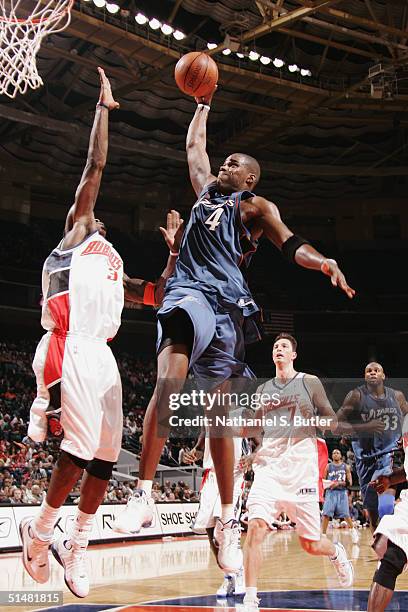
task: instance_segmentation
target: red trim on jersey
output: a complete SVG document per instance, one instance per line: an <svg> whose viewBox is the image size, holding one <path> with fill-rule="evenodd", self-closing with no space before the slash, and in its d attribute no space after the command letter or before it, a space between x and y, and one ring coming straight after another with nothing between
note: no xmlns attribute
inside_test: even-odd
<svg viewBox="0 0 408 612"><path fill-rule="evenodd" d="M319 479L318 483L319 487L319 501L322 502L324 501L324 493L323 480L328 463L329 456L328 455L328 449L325 440L317 437L318 464L319 470Z"/></svg>
<svg viewBox="0 0 408 612"><path fill-rule="evenodd" d="M70 313L69 298L69 291L56 295L48 299L47 305L55 324L55 331L59 330L58 331L62 333L66 333L69 329L69 317Z"/></svg>
<svg viewBox="0 0 408 612"><path fill-rule="evenodd" d="M44 366L44 382L47 388L61 380L62 374L62 366L65 348L66 336L56 334L52 333L49 344L46 358Z"/></svg>
<svg viewBox="0 0 408 612"><path fill-rule="evenodd" d="M202 477L202 479L200 487L200 492L201 492L204 486L205 482L206 482L211 471L211 470L212 469L208 468L204 470Z"/></svg>

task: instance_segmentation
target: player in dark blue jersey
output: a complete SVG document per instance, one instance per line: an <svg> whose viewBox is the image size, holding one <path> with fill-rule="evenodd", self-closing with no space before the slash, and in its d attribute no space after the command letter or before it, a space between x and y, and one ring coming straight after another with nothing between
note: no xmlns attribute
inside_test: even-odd
<svg viewBox="0 0 408 612"><path fill-rule="evenodd" d="M256 250L259 239L264 235L276 245L289 260L303 267L322 272L330 277L332 284L342 289L352 299L355 291L350 288L336 262L321 255L304 239L293 234L282 221L277 206L253 192L260 177L260 168L256 159L241 153L230 155L221 166L216 177L212 174L206 147L206 126L212 95L197 100L198 106L189 127L186 145L190 178L197 197L181 245L174 276L167 284L163 304L158 313L158 382L144 419L143 446L139 470L139 490L129 502L126 510L116 522L116 529L125 532L137 532L152 520L151 486L168 432L164 422L169 410L169 395L179 393L189 370L209 387L214 388L231 378L253 375L245 363L245 342L258 336L255 319L258 309L246 283L244 273L251 254ZM219 564L227 571L239 571L243 557L235 551L239 543L239 528L234 519L233 498L233 437L212 434L210 438L211 453L213 457L222 504L221 528L218 532ZM227 549L235 552L231 555L224 556Z"/></svg>
<svg viewBox="0 0 408 612"><path fill-rule="evenodd" d="M346 397L342 407L337 414L339 421L346 420L351 424L356 435L352 443L353 450L355 455L357 472L364 504L368 511L372 530L376 528L380 517L394 512L395 488L390 488L378 496L374 488L369 486L370 481L374 481L381 475L388 476L393 471L393 452L397 449L399 440L401 436L403 416L408 413L408 405L403 392L384 386L385 375L383 368L379 363L371 362L365 367L365 384L354 389Z"/></svg>

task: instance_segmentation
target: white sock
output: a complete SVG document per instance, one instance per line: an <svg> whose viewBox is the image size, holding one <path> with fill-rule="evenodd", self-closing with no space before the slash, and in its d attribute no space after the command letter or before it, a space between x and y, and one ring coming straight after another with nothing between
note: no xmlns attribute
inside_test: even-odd
<svg viewBox="0 0 408 612"><path fill-rule="evenodd" d="M47 541L51 541L53 537L54 530L54 526L57 521L60 508L55 508L49 505L44 498L40 508L40 510L38 514L33 523L34 531L37 536L40 540Z"/></svg>
<svg viewBox="0 0 408 612"><path fill-rule="evenodd" d="M75 517L70 530L69 537L72 543L80 546L81 547L87 547L89 538L92 528L95 515L86 513L77 508L76 516Z"/></svg>
<svg viewBox="0 0 408 612"><path fill-rule="evenodd" d="M257 587L246 587L245 590L245 600L250 601L255 601L257 598Z"/></svg>
<svg viewBox="0 0 408 612"><path fill-rule="evenodd" d="M143 480L139 479L137 487L145 492L148 497L152 496L151 495L153 481L151 480Z"/></svg>
<svg viewBox="0 0 408 612"><path fill-rule="evenodd" d="M234 505L232 504L222 504L221 507L221 520L224 524L228 522L229 520L234 519L235 519L234 509Z"/></svg>

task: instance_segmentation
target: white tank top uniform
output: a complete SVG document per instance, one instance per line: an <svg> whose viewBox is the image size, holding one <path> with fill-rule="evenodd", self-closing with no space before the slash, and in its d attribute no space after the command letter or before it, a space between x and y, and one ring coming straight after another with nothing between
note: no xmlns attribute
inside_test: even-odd
<svg viewBox="0 0 408 612"><path fill-rule="evenodd" d="M40 341L33 362L33 367L37 380L37 396L32 405L28 434L34 441L44 441L46 434L46 412L50 407L55 408L61 407L61 423L65 433L60 448L80 458L90 460L95 457L109 461L115 461L120 451L122 430L122 394L120 378L116 362L106 342L115 336L120 325L124 300L122 259L110 243L99 232L94 232L78 245L69 249L55 248L44 263L42 279L43 299L41 324L47 332Z"/></svg>

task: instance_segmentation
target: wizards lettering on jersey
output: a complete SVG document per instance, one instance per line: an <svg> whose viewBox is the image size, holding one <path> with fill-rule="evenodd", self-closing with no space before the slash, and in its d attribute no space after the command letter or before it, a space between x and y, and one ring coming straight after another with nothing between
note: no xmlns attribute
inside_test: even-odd
<svg viewBox="0 0 408 612"><path fill-rule="evenodd" d="M110 245L103 242L99 240L96 240L89 243L87 247L81 254L81 256L88 255L92 255L96 254L106 256L109 261L109 265L115 270L119 270L122 265L122 260L113 251Z"/></svg>
<svg viewBox="0 0 408 612"><path fill-rule="evenodd" d="M215 209L222 207L225 205L232 207L236 204L235 203L233 199L228 199L227 201L214 204L207 198L203 198L197 202L197 203L192 207L195 208L201 205L205 206L206 208Z"/></svg>
<svg viewBox="0 0 408 612"><path fill-rule="evenodd" d="M395 420L394 426L391 425L391 429L396 429L398 425L399 421L399 412L398 408L391 406L384 406L382 407L371 408L367 413L361 413L361 417L362 421L366 422L386 416L393 416Z"/></svg>

